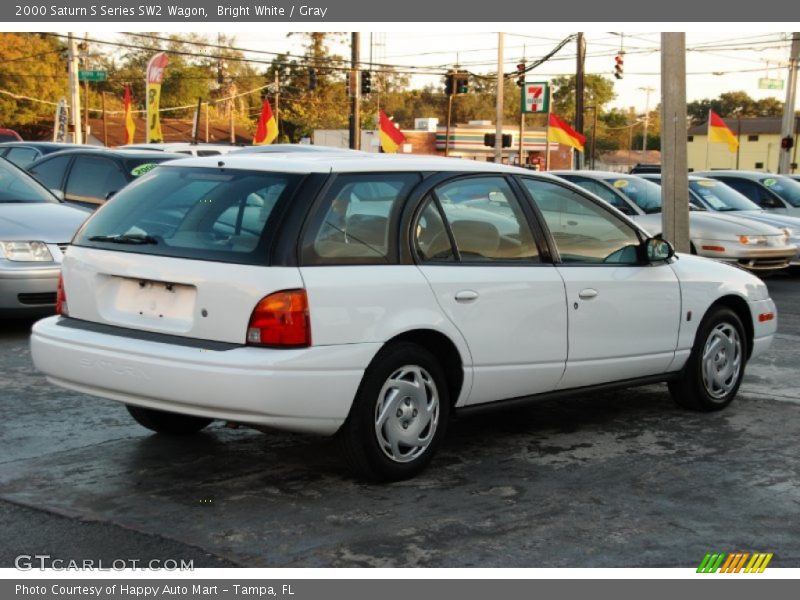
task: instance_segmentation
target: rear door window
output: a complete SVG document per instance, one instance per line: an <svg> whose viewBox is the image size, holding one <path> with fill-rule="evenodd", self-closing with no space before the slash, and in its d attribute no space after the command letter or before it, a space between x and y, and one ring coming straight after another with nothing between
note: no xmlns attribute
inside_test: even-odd
<svg viewBox="0 0 800 600"><path fill-rule="evenodd" d="M34 167L28 170L39 182L49 189L63 190L63 181L66 170L72 158L71 154L66 156L57 156L43 160Z"/></svg>
<svg viewBox="0 0 800 600"><path fill-rule="evenodd" d="M247 264L267 264L267 249L274 233L270 227L276 206L290 196L302 176L293 174L197 168L160 167L132 182L89 221L76 240L76 244L133 252Z"/></svg>
<svg viewBox="0 0 800 600"><path fill-rule="evenodd" d="M39 157L39 152L32 148L20 147L16 147L10 149L6 155L5 158L16 165L22 168L25 168Z"/></svg>
<svg viewBox="0 0 800 600"><path fill-rule="evenodd" d="M369 173L337 176L311 220L303 243L303 263L307 265L320 264L382 264L396 262L397 255L395 227L403 203L410 190L422 179L416 173Z"/></svg>
<svg viewBox="0 0 800 600"><path fill-rule="evenodd" d="M127 183L127 179L123 173L121 167L114 161L103 157L93 156L77 156L70 170L65 189L65 199L69 201L78 202L83 204L96 205L104 203L110 196L123 188Z"/></svg>

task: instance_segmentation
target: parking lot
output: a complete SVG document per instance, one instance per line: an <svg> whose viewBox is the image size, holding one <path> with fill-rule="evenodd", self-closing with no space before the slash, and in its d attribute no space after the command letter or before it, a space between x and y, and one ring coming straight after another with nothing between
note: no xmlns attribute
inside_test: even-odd
<svg viewBox="0 0 800 600"><path fill-rule="evenodd" d="M750 364L739 398L722 413L698 414L677 409L663 385L544 403L525 410L459 418L453 423L443 449L428 470L414 480L380 487L352 480L329 441L302 435L226 428L219 423L196 437L181 440L155 436L133 423L122 405L52 387L33 368L26 343L31 320L0 323L0 388L3 418L0 422L0 527L7 533L0 542L0 566L11 567L18 554L45 554L66 559L193 559L195 566L643 567L696 566L706 552L758 551L775 553L772 566L796 566L800 560L800 371L800 273L773 276L766 281L779 309L779 334L769 354Z"/></svg>

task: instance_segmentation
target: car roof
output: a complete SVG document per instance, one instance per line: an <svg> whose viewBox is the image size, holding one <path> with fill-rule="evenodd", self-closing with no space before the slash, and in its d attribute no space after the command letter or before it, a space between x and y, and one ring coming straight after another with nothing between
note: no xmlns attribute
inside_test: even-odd
<svg viewBox="0 0 800 600"><path fill-rule="evenodd" d="M149 150L139 150L131 149L123 150L110 148L87 146L78 146L78 147L58 151L47 155L36 161L59 156L66 156L88 152L94 154L125 159L135 158L135 159L170 160L177 158L185 158L185 155L176 154Z"/></svg>
<svg viewBox="0 0 800 600"><path fill-rule="evenodd" d="M38 141L12 141L10 142L0 142L0 147L33 147L39 149L69 149L75 147L75 145L70 143L62 142Z"/></svg>
<svg viewBox="0 0 800 600"><path fill-rule="evenodd" d="M308 153L231 154L222 156L186 158L170 162L173 167L189 167L224 168L244 170L298 173L363 172L391 172L410 171L433 172L437 171L503 173L513 173L521 175L542 174L522 168L487 162L423 155L405 155L370 153L364 153L357 156L339 152L310 152Z"/></svg>
<svg viewBox="0 0 800 600"><path fill-rule="evenodd" d="M271 144L269 145L256 145L237 148L230 153L233 154L263 154L286 153L333 153L361 155L366 154L375 154L351 149L318 145L302 144Z"/></svg>
<svg viewBox="0 0 800 600"><path fill-rule="evenodd" d="M735 170L730 169L726 170L699 171L694 174L712 178L717 175L726 176L735 176L747 179L758 180L763 178L780 176L782 174L777 174L760 171Z"/></svg>
<svg viewBox="0 0 800 600"><path fill-rule="evenodd" d="M597 179L629 178L642 178L641 174L631 174L608 171L592 170L557 170L549 172L557 176L564 175L574 175Z"/></svg>

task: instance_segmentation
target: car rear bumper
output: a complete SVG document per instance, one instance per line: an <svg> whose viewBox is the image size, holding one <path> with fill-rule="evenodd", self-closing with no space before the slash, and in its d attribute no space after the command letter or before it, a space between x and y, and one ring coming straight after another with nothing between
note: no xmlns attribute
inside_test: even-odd
<svg viewBox="0 0 800 600"><path fill-rule="evenodd" d="M93 324L60 317L51 317L35 323L31 337L31 350L34 364L54 384L77 391L143 407L218 419L328 435L336 432L346 418L365 369L381 344L354 344L293 349L274 349L237 346L221 349L212 341L205 347L195 339L191 345L161 342L155 334L152 340L124 336L125 329L111 334L96 330Z"/></svg>
<svg viewBox="0 0 800 600"><path fill-rule="evenodd" d="M0 265L0 312L10 312L52 309L55 304L60 267L46 266L4 268Z"/></svg>

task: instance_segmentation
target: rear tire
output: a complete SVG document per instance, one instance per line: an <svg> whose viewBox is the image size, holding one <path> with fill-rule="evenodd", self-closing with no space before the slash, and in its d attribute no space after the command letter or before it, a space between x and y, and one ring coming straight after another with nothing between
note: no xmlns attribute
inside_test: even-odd
<svg viewBox="0 0 800 600"><path fill-rule="evenodd" d="M726 307L716 307L706 314L698 329L696 339L689 358L677 379L669 383L669 390L675 402L680 406L687 409L705 412L722 410L729 405L737 393L743 377L747 354L747 340L741 320L734 311Z"/></svg>
<svg viewBox="0 0 800 600"><path fill-rule="evenodd" d="M137 423L155 432L172 435L190 435L198 432L211 423L213 419L180 414L135 406L126 405L127 410Z"/></svg>
<svg viewBox="0 0 800 600"><path fill-rule="evenodd" d="M425 468L431 460L445 434L450 410L450 400L444 372L435 357L425 348L414 343L400 342L386 347L380 351L367 369L357 392L347 420L336 435L347 464L356 475L370 481L382 482L397 481L413 477Z"/></svg>

